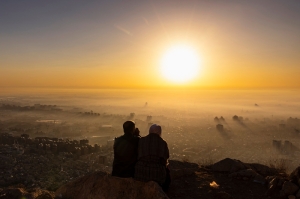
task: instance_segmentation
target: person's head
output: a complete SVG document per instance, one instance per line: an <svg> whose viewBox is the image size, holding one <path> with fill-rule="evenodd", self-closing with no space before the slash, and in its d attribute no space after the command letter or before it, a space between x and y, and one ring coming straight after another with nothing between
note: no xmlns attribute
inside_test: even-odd
<svg viewBox="0 0 300 199"><path fill-rule="evenodd" d="M133 134L135 130L135 123L132 121L126 121L123 125L123 130L125 134Z"/></svg>
<svg viewBox="0 0 300 199"><path fill-rule="evenodd" d="M160 125L154 124L152 125L151 125L149 130L149 134L154 133L152 134L156 134L160 136L161 136L162 130Z"/></svg>

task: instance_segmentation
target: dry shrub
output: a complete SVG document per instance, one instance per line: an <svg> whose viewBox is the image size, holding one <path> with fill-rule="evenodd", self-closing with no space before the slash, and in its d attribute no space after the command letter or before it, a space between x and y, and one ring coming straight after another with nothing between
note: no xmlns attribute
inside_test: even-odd
<svg viewBox="0 0 300 199"><path fill-rule="evenodd" d="M207 157L199 159L198 164L200 166L208 167L214 164L215 163L214 159L210 156Z"/></svg>
<svg viewBox="0 0 300 199"><path fill-rule="evenodd" d="M287 172L289 168L289 161L290 160L281 158L279 159L271 159L269 162L269 167L272 168L276 169L278 172L283 173L287 173Z"/></svg>

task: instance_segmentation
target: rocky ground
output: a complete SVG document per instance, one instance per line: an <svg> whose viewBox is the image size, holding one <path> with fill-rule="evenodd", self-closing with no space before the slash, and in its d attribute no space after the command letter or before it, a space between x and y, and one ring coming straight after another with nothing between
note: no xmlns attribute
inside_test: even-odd
<svg viewBox="0 0 300 199"><path fill-rule="evenodd" d="M300 184L300 167L296 168L292 174L288 175L277 170L260 164L249 164L241 162L237 160L227 158L209 166L205 167L190 163L184 162L172 162L171 166L172 166L173 179L168 196L172 198L188 199L192 198L219 199L266 199L275 198L273 199L286 198L293 199L300 198L300 192L299 188Z"/></svg>
<svg viewBox="0 0 300 199"><path fill-rule="evenodd" d="M62 199L66 198L83 199L112 198L157 198L190 199L194 198L217 199L285 199L283 198L293 199L300 198L300 166L289 175L281 173L274 169L260 164L249 164L236 160L227 158L209 166L200 166L197 164L179 161L170 161L170 165L172 181L168 194L163 193L161 189L156 183L152 182L145 183L136 181L132 179L128 179L112 177L108 174L100 171L87 174L72 181L60 187L55 193L50 191L38 189L27 189L22 185L16 185L12 187L0 189L0 199L18 199L22 197L29 199Z"/></svg>
<svg viewBox="0 0 300 199"><path fill-rule="evenodd" d="M175 199L190 199L194 198L217 199L228 199L232 198L241 199L251 199L268 198L272 198L265 195L267 189L266 185L260 183L256 183L248 177L237 176L236 178L229 176L228 172L215 172L210 168L202 167L198 167L198 165L184 162L177 162L172 165L173 172L181 172L179 168L186 168L186 174L179 174L178 178L176 175L172 178L172 184L168 193L168 197ZM216 182L215 186L213 186L213 182Z"/></svg>

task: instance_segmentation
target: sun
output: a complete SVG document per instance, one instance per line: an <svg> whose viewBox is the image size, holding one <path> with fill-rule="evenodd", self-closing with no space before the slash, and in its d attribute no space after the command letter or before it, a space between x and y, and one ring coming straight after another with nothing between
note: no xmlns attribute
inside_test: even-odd
<svg viewBox="0 0 300 199"><path fill-rule="evenodd" d="M184 45L177 45L169 49L163 57L161 61L161 71L163 76L170 81L174 82L175 83L184 83L189 81L193 79L198 75L199 71L199 58L195 50L192 48L188 46Z"/></svg>

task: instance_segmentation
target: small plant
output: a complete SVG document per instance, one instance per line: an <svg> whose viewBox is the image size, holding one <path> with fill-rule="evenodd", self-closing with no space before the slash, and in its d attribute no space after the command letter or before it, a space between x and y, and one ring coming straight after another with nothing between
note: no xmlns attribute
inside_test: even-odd
<svg viewBox="0 0 300 199"><path fill-rule="evenodd" d="M209 157L206 157L199 159L198 164L200 166L208 167L214 164L215 162L211 156L207 156Z"/></svg>
<svg viewBox="0 0 300 199"><path fill-rule="evenodd" d="M276 169L278 172L282 173L286 173L288 171L289 167L289 161L288 159L284 159L280 158L282 159L273 159L269 161L269 167L272 168Z"/></svg>

